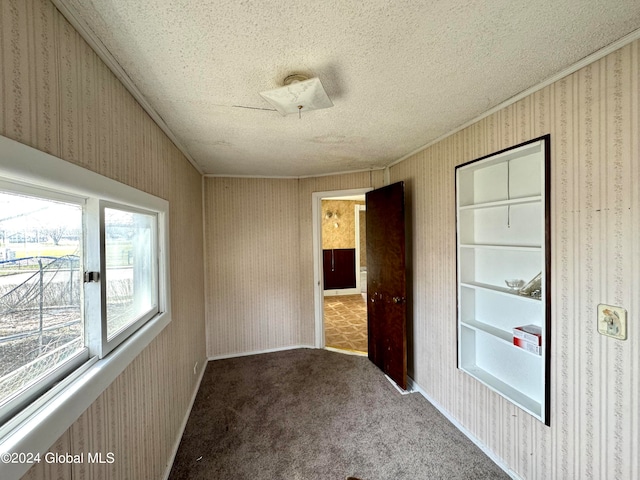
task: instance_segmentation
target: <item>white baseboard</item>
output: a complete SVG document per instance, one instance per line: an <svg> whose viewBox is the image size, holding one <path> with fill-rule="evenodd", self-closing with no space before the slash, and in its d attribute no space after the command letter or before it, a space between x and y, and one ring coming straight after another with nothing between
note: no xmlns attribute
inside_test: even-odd
<svg viewBox="0 0 640 480"><path fill-rule="evenodd" d="M331 296L354 295L359 294L361 293L361 289L356 287L356 288L335 289L325 290L323 292L324 296Z"/></svg>
<svg viewBox="0 0 640 480"><path fill-rule="evenodd" d="M369 355L365 352L356 351L354 350L342 349L331 347L325 346L324 348L325 350L348 355L359 356L367 357Z"/></svg>
<svg viewBox="0 0 640 480"><path fill-rule="evenodd" d="M513 479L516 480L522 480L521 477L514 472L505 464L503 460L499 457L467 429L462 425L446 410L426 393L412 378L408 377L407 376L408 390L412 392L418 392L444 416L459 430L468 438L484 453Z"/></svg>
<svg viewBox="0 0 640 480"><path fill-rule="evenodd" d="M232 353L230 354L216 355L208 357L209 361L240 357L268 353L290 350L305 348L315 349L317 347L310 345L292 345L294 346L281 347L256 351L242 352Z"/></svg>
<svg viewBox="0 0 640 480"><path fill-rule="evenodd" d="M409 394L413 392L409 387L409 383L407 386L408 388L407 390L403 390L392 378L385 374L385 377L392 385L401 395L405 395ZM409 380L409 377L407 377L407 380Z"/></svg>
<svg viewBox="0 0 640 480"><path fill-rule="evenodd" d="M192 395L189 406L187 410L180 428L168 463L165 471L164 480L168 479L182 438L198 392L206 369L206 363L205 361L200 370L199 377L196 383L196 386Z"/></svg>

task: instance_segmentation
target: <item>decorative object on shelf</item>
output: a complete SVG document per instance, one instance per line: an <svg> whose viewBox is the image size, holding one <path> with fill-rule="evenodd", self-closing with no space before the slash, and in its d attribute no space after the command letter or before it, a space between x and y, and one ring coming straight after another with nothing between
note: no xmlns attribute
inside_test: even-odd
<svg viewBox="0 0 640 480"><path fill-rule="evenodd" d="M505 284L512 290L517 291L519 292L521 288L525 284L524 280L518 279L513 279L509 280L505 280Z"/></svg>
<svg viewBox="0 0 640 480"><path fill-rule="evenodd" d="M542 328L537 325L526 325L513 328L513 344L529 352L540 356L542 352Z"/></svg>
<svg viewBox="0 0 640 480"><path fill-rule="evenodd" d="M534 298L540 299L541 297L542 272L540 272L532 279L525 285L519 290L519 294L524 296L528 296Z"/></svg>
<svg viewBox="0 0 640 480"><path fill-rule="evenodd" d="M548 380L551 344L551 314L549 289L550 247L550 206L549 173L550 139L548 135L456 167L457 281L458 368L545 424L550 425L550 389Z"/></svg>
<svg viewBox="0 0 640 480"><path fill-rule="evenodd" d="M293 74L286 77L283 81L283 86L279 88L259 93L268 102L283 116L290 114L298 113L301 118L301 112L328 108L334 106L317 77L309 78L304 75L298 74Z"/></svg>

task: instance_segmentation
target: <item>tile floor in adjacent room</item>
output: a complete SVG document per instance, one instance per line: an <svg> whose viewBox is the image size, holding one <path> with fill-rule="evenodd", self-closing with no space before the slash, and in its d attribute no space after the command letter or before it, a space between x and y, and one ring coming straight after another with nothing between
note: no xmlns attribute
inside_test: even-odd
<svg viewBox="0 0 640 480"><path fill-rule="evenodd" d="M362 295L357 295L326 296L324 299L324 311L325 345L329 347L341 349L351 350L367 353L367 319L366 302Z"/></svg>

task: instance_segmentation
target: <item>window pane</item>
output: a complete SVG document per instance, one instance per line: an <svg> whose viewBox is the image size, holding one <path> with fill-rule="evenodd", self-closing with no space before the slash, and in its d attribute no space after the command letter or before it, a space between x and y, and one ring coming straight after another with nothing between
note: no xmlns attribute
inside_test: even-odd
<svg viewBox="0 0 640 480"><path fill-rule="evenodd" d="M58 367L62 362L84 348L84 325L81 306L81 267L82 207L78 205L0 191L0 406Z"/></svg>
<svg viewBox="0 0 640 480"><path fill-rule="evenodd" d="M142 317L158 311L158 290L156 256L156 216L109 208L105 208L105 234L106 280L107 338L110 339L120 331Z"/></svg>

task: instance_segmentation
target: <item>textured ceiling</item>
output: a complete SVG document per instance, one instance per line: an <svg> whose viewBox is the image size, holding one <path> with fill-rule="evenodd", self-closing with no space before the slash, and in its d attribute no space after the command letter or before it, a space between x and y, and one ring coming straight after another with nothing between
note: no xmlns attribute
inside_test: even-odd
<svg viewBox="0 0 640 480"><path fill-rule="evenodd" d="M513 96L541 82L640 27L640 2L636 0L496 0L477 1L329 0L318 2L295 0L256 1L252 0L53 0L65 7L100 40L204 173L261 176L305 176L383 167L480 115ZM293 72L319 77L335 107L282 118L258 93L281 86L283 78Z"/></svg>

